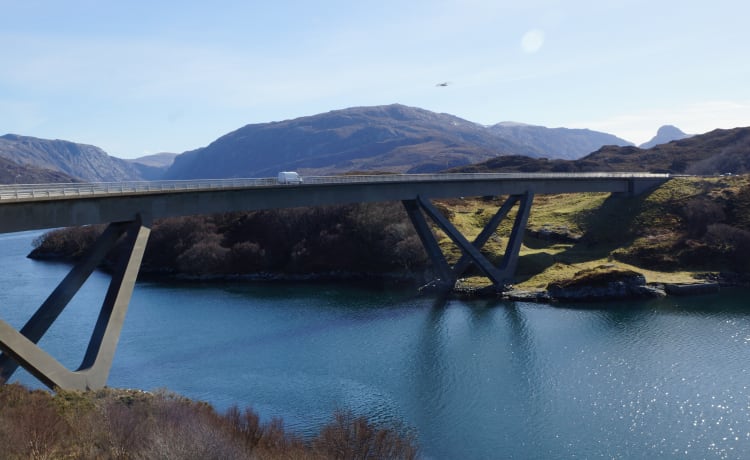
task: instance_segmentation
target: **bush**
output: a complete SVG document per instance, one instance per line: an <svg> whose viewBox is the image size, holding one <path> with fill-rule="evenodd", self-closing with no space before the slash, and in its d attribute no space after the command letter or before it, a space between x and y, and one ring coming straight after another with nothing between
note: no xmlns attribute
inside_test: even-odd
<svg viewBox="0 0 750 460"><path fill-rule="evenodd" d="M349 412L337 412L334 416L334 421L324 428L312 444L315 451L322 454L323 458L336 459L413 459L417 457L418 451L413 437L400 435L394 430L377 428L362 417L355 417Z"/></svg>
<svg viewBox="0 0 750 460"><path fill-rule="evenodd" d="M34 251L31 253L40 256L51 256L74 260L83 256L88 248L92 246L94 242L101 234L106 226L102 225L91 225L89 226L77 227L74 232L66 228L53 230L35 239L33 243Z"/></svg>
<svg viewBox="0 0 750 460"><path fill-rule="evenodd" d="M724 224L713 224L708 226L705 241L720 254L726 258L734 269L740 271L747 271L750 267L750 232Z"/></svg>
<svg viewBox="0 0 750 460"><path fill-rule="evenodd" d="M706 232L709 225L720 223L724 221L726 217L722 206L718 203L705 198L695 198L685 202L681 213L684 219L688 235L693 238L702 237Z"/></svg>
<svg viewBox="0 0 750 460"><path fill-rule="evenodd" d="M141 271L145 273L179 273L198 276L205 275L248 274L263 272L280 273L325 273L334 271L372 274L419 270L428 267L428 260L419 240L400 203L378 203L353 205L240 212L209 216L195 216L164 219L154 223L143 261ZM52 231L40 238L31 257L61 257L75 259L80 257L100 233L102 227L82 227Z"/></svg>
<svg viewBox="0 0 750 460"><path fill-rule="evenodd" d="M191 275L218 274L227 272L228 264L228 254L230 250L220 245L221 236L214 234L206 234L203 238L197 241L183 252L177 256L176 264L179 272Z"/></svg>
<svg viewBox="0 0 750 460"><path fill-rule="evenodd" d="M281 420L275 419L264 425L251 409L239 410L235 407L222 414L217 413L210 405L193 401L167 392L149 393L132 390L106 389L87 393L62 391L55 395L40 390L30 391L18 384L0 385L0 455L4 458L75 458L79 459L120 458L127 459L176 458L222 459L273 458L316 459L342 458L387 458L410 459L418 455L414 437L400 434L396 429L376 427L363 418L356 418L346 413L335 413L334 420L313 439L306 441L285 431Z"/></svg>

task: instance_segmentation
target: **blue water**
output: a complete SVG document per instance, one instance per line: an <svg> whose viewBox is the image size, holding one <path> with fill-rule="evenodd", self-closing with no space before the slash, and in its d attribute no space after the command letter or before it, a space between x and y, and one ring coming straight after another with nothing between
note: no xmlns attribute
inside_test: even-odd
<svg viewBox="0 0 750 460"><path fill-rule="evenodd" d="M718 295L566 308L516 302L452 301L442 304L404 290L324 285L254 284L163 284L146 282L137 284L109 380L110 386L150 389L164 388L214 404L218 408L251 406L266 420L280 416L288 429L304 435L315 432L338 409L348 409L380 423L397 424L415 432L426 458L750 458L750 378L747 359L750 348L750 311L747 307L748 290L725 290ZM69 269L67 265L32 261L25 258L35 233L0 235L3 269L0 273L0 317L19 328ZM79 365L108 282L108 276L96 272L41 342L43 346L71 369ZM19 371L14 378L34 386L33 377Z"/></svg>

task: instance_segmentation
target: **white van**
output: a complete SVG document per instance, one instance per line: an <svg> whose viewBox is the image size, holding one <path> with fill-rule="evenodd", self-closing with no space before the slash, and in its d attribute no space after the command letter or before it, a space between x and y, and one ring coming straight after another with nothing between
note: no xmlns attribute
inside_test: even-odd
<svg viewBox="0 0 750 460"><path fill-rule="evenodd" d="M303 181L301 176L296 172L291 172L286 171L278 173L277 182L280 184L301 184Z"/></svg>

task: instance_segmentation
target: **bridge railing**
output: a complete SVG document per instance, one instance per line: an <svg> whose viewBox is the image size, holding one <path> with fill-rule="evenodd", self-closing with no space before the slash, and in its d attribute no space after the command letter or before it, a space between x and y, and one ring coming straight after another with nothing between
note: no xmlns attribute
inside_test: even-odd
<svg viewBox="0 0 750 460"><path fill-rule="evenodd" d="M205 190L232 188L255 187L277 185L276 178L264 178L260 179L232 179L210 180L158 181L103 182L99 183L66 183L44 184L0 185L0 200L34 198L101 195L116 194L150 193L157 192Z"/></svg>
<svg viewBox="0 0 750 460"><path fill-rule="evenodd" d="M187 180L81 183L25 184L0 185L0 201L34 200L36 199L77 197L188 191L205 191L219 189L229 189L276 186L281 187L296 187L310 185L361 183L480 180L514 180L525 179L534 180L545 179L549 180L562 179L588 179L607 178L611 179L668 178L669 174L631 173L456 173L454 174L392 174L370 175L320 176L303 176L303 184L280 184L276 178L250 178Z"/></svg>
<svg viewBox="0 0 750 460"><path fill-rule="evenodd" d="M559 179L593 179L602 178L619 179L642 178L667 178L670 174L638 173L604 172L581 172L577 173L446 173L424 174L397 174L363 175L321 176L303 176L304 184L333 184L379 182L406 182L429 181L440 181L487 180L510 180L529 179L533 180L544 179L552 180Z"/></svg>

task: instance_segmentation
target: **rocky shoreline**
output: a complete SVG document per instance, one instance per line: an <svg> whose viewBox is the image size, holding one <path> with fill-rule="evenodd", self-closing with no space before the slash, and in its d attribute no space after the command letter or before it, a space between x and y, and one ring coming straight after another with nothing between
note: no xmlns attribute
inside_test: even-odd
<svg viewBox="0 0 750 460"><path fill-rule="evenodd" d="M499 298L504 300L540 303L579 303L617 301L621 300L659 298L667 296L685 296L702 295L718 293L722 286L744 286L748 285L745 279L741 280L731 273L724 277L720 275L712 275L706 279L696 279L696 283L647 283L644 275L633 271L618 269L611 266L602 266L595 269L579 272L573 279L551 283L546 289L530 290L510 289L500 292L491 287L475 288L458 286L451 294L459 298Z"/></svg>
<svg viewBox="0 0 750 460"><path fill-rule="evenodd" d="M498 292L491 288L469 289L462 288L456 290L452 293L455 297L468 299L492 297L510 301L518 301L538 303L575 303L602 302L635 299L659 298L667 296L680 296L712 294L720 292L720 284L713 282L699 282L692 284L662 284L656 283L643 285L613 282L610 286L600 287L581 287L573 289L539 290L528 290L512 289L502 292Z"/></svg>
<svg viewBox="0 0 750 460"><path fill-rule="evenodd" d="M721 286L749 286L750 281L747 277L733 274L708 274L692 283L647 283L644 275L634 271L617 268L612 263L579 272L571 279L550 283L546 289L524 290L512 288L499 290L492 286L477 287L462 285L460 281L447 293L451 298L467 299L488 298L515 301L558 304L616 301L620 300L658 298L668 296L703 295L719 292ZM264 272L249 274L194 275L145 269L140 275L142 279L171 282L261 282L292 283L296 282L309 283L337 282L418 286L425 281L425 273L414 274L394 273L361 273L340 271L300 274L292 274ZM71 261L62 254L28 255L36 259ZM418 289L421 294L429 295L435 293L446 294L443 290L428 284ZM106 272L108 267L102 267Z"/></svg>

